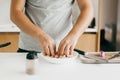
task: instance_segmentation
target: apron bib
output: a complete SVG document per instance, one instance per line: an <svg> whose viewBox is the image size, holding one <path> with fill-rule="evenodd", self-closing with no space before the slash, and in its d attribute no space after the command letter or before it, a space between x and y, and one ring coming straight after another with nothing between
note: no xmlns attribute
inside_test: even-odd
<svg viewBox="0 0 120 80"><path fill-rule="evenodd" d="M72 28L73 27L71 15L72 12L71 7L72 9L73 0L26 0L25 11L25 13L28 17L34 24L38 26L50 36L55 40L56 44L57 48L60 42L69 32ZM41 48L37 40L32 37L29 35L21 31L20 36L19 44L19 48L26 49L26 50L30 50L41 51Z"/></svg>

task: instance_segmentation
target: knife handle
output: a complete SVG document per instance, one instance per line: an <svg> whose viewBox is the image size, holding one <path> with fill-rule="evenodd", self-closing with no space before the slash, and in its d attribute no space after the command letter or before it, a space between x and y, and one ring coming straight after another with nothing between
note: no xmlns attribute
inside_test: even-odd
<svg viewBox="0 0 120 80"><path fill-rule="evenodd" d="M12 43L10 42L6 42L8 43L0 44L0 48L2 48L10 45Z"/></svg>
<svg viewBox="0 0 120 80"><path fill-rule="evenodd" d="M74 49L74 52L75 50L78 54L85 55L85 52L78 49Z"/></svg>

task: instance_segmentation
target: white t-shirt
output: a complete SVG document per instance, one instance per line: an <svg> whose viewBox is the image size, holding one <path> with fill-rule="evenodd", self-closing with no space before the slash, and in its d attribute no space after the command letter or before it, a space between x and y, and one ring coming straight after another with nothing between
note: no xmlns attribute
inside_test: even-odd
<svg viewBox="0 0 120 80"><path fill-rule="evenodd" d="M25 13L28 17L34 24L38 26L43 30L50 36L55 40L56 44L57 48L60 42L69 32L72 28L73 27L71 13L72 15L72 5L73 0L26 0L25 11ZM20 35L19 44L19 48L29 50L41 51L41 48L39 43L36 39L29 35L21 31Z"/></svg>

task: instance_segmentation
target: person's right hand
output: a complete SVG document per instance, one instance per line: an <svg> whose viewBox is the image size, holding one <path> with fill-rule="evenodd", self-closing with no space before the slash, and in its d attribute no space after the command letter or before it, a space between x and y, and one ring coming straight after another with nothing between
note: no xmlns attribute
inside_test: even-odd
<svg viewBox="0 0 120 80"><path fill-rule="evenodd" d="M54 41L50 36L45 33L41 35L40 35L38 39L38 40L40 43L40 45L42 49L44 55L49 56L53 56L54 58L56 51L56 45Z"/></svg>

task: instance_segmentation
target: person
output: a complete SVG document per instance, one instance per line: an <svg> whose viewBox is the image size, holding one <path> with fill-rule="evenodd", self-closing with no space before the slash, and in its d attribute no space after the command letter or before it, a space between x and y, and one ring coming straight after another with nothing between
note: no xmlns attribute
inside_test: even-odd
<svg viewBox="0 0 120 80"><path fill-rule="evenodd" d="M10 17L13 22L14 23L21 29L19 43L19 48L18 52L25 51L32 51L32 50L40 52L41 51L45 54L43 55L52 56L58 55L60 56L64 56L64 55L68 56L73 54L73 51L79 38L84 32L85 30L88 26L93 18L93 8L91 0L77 0L81 13L78 18L75 24L73 26L72 21L72 6L74 2L74 0L10 0L12 1L11 4Z"/></svg>

